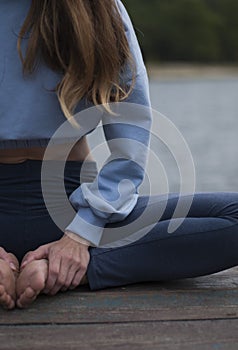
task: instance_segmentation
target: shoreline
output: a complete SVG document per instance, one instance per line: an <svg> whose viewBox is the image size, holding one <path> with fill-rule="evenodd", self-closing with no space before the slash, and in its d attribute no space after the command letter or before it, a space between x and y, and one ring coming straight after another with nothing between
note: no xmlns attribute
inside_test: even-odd
<svg viewBox="0 0 238 350"><path fill-rule="evenodd" d="M211 79L232 78L238 78L238 65L215 65L201 64L179 63L166 63L157 64L148 62L146 65L148 73L150 79L165 80L178 79L203 78L201 79L207 78Z"/></svg>

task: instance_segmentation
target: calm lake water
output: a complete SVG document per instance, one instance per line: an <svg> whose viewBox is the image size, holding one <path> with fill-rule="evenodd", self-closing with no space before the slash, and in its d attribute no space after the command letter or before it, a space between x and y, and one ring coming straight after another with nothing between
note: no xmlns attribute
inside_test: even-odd
<svg viewBox="0 0 238 350"><path fill-rule="evenodd" d="M238 76L233 78L229 77L225 77L214 79L183 79L164 81L150 80L151 96L153 108L165 115L173 122L183 135L186 140L191 151L194 160L196 173L196 191L238 191ZM161 151L161 157L168 177L170 190L175 192L179 187L179 174L176 168L176 164L172 163L167 150Z"/></svg>
<svg viewBox="0 0 238 350"><path fill-rule="evenodd" d="M238 76L234 77L227 77L206 79L202 78L195 78L160 80L150 79L150 91L153 109L161 113L170 119L182 134L186 141L192 154L196 173L196 191L238 191ZM177 192L180 188L180 181L179 170L175 160L170 150L160 141L153 142L153 150L156 151L156 159L149 157L148 168L148 174L150 181L152 194L167 192L165 176L168 182L168 190L171 192ZM140 193L144 194L148 193L148 187L145 183L140 189ZM99 150L96 159L100 161L100 157L105 152ZM185 177L184 182L191 180Z"/></svg>

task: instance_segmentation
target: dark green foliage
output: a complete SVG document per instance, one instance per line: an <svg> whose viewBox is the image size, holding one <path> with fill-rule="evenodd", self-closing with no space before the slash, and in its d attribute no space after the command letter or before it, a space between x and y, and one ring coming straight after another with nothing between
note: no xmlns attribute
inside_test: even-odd
<svg viewBox="0 0 238 350"><path fill-rule="evenodd" d="M142 47L143 52L146 59L160 61L178 61L211 62L215 63L224 62L238 62L238 0L122 0L124 3L131 17L136 30L137 35Z"/></svg>

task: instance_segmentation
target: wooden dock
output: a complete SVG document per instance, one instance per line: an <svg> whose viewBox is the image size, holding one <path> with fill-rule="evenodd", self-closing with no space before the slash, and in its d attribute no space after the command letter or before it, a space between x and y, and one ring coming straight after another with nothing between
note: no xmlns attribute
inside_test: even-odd
<svg viewBox="0 0 238 350"><path fill-rule="evenodd" d="M140 349L185 350L238 350L238 267L215 274L198 278L162 283L156 283L140 284L92 292L85 285L72 292L61 293L54 297L50 297L43 295L27 310L0 311L0 349L13 350L38 350L98 349L109 350L113 349L136 350Z"/></svg>

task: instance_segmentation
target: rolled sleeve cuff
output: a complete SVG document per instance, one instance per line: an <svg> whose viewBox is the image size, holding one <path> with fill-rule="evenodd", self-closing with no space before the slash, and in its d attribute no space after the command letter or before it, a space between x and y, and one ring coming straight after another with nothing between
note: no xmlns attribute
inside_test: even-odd
<svg viewBox="0 0 238 350"><path fill-rule="evenodd" d="M107 219L101 218L100 218L94 214L90 208L80 208L80 209L76 214L74 218L71 222L65 229L66 230L70 231L77 234L81 237L87 240L95 246L98 246L102 237L103 233L104 227L108 221Z"/></svg>

